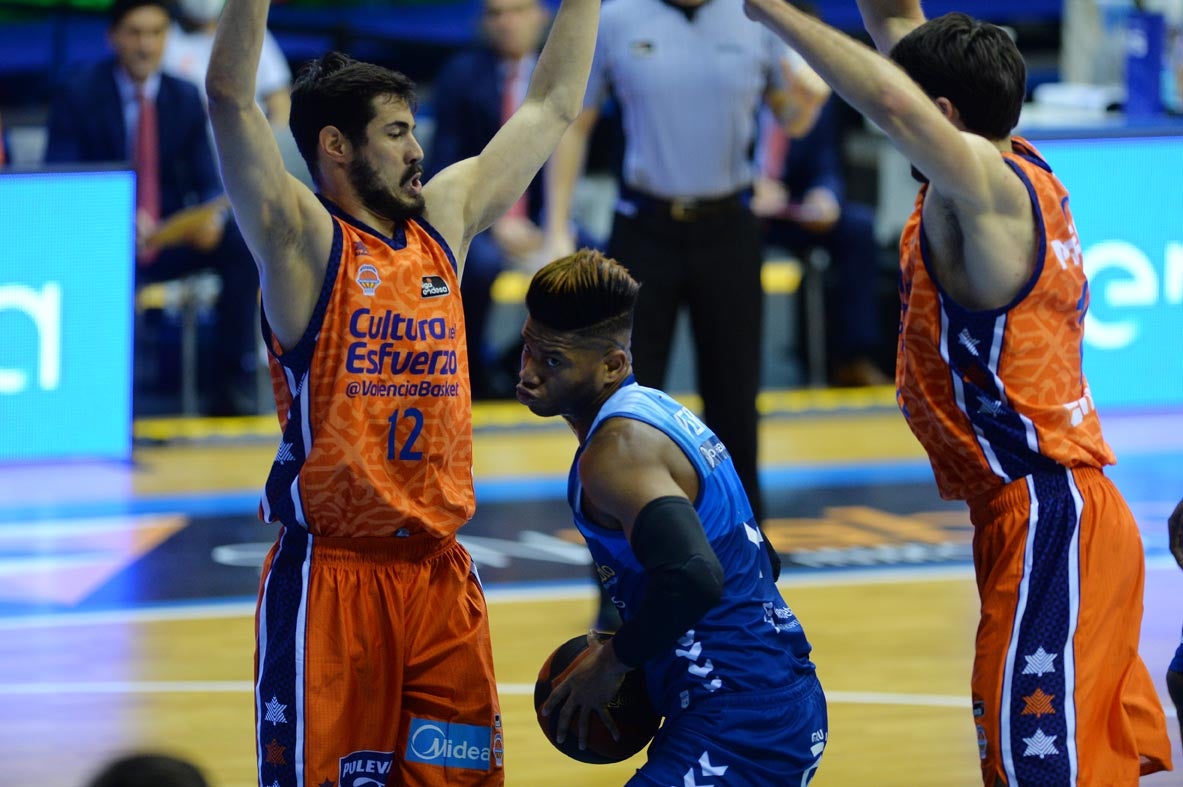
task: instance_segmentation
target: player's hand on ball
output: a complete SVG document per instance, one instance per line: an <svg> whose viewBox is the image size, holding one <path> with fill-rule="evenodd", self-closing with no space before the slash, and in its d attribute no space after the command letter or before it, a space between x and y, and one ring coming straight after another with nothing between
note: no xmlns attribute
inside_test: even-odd
<svg viewBox="0 0 1183 787"><path fill-rule="evenodd" d="M589 634L587 650L571 664L560 678L544 704L541 712L544 717L557 712L556 741L563 744L574 718L580 750L587 747L590 714L595 711L615 740L620 740L620 733L608 709L608 704L616 696L628 668L617 659L609 640L605 642Z"/></svg>

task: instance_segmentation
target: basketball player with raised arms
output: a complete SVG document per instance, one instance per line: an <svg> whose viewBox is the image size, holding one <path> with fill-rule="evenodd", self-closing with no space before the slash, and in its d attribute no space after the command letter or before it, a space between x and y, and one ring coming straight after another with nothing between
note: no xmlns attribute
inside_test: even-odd
<svg viewBox="0 0 1183 787"><path fill-rule="evenodd" d="M219 23L206 82L214 134L227 194L260 271L265 337L282 436L261 503L261 517L282 527L264 563L257 613L256 722L259 784L286 787L326 784L503 785L503 738L484 597L471 558L454 536L473 514L471 403L459 283L468 244L519 198L581 107L597 32L599 0L563 0L521 107L482 151L421 184L422 149L416 139L413 85L404 75L333 52L307 65L293 85L290 126L319 193L287 174L271 129L253 97L269 2L265 0L228 0Z"/></svg>
<svg viewBox="0 0 1183 787"><path fill-rule="evenodd" d="M826 703L800 622L780 595L751 505L726 447L695 414L659 390L640 386L632 375L630 347L633 316L639 285L617 262L586 249L550 263L535 274L528 289L518 399L537 415L566 419L580 441L569 476L568 499L604 586L624 621L611 639L588 636L590 652L557 684L541 710L557 715L557 740L575 733L584 749L593 711L617 734L607 707L628 670L643 669L652 705L665 719L629 787L687 784L808 785L819 765L828 736Z"/></svg>
<svg viewBox="0 0 1183 787"><path fill-rule="evenodd" d="M1144 553L1138 528L1123 498L1101 469L1116 460L1105 441L1082 369L1082 331L1089 294L1067 192L1036 148L1013 133L1025 95L1027 70L1018 49L1002 29L954 12L926 22L917 0L858 0L864 23L883 56L780 0L745 0L746 13L780 34L846 100L882 129L918 172L923 182L901 240L901 316L896 375L898 405L928 453L942 497L966 500L975 529L973 552L981 604L971 688L984 785L1135 785L1141 775L1171 768L1163 709L1138 650L1143 605Z"/></svg>

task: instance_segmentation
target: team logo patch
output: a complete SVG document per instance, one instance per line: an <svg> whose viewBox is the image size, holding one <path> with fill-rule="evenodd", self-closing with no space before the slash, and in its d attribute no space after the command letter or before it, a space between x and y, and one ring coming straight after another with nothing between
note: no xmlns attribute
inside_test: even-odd
<svg viewBox="0 0 1183 787"><path fill-rule="evenodd" d="M459 768L487 771L495 749L501 746L499 733L495 736L491 727L460 724L426 719L413 718L409 731L405 759L409 762L416 762L444 767Z"/></svg>
<svg viewBox="0 0 1183 787"><path fill-rule="evenodd" d="M499 768L503 767L504 746L502 733L499 731L494 733L492 751L495 767Z"/></svg>
<svg viewBox="0 0 1183 787"><path fill-rule="evenodd" d="M356 279L357 283L361 286L365 295L370 296L374 295L377 287L382 283L377 268L373 265L369 264L365 264L359 267Z"/></svg>
<svg viewBox="0 0 1183 787"><path fill-rule="evenodd" d="M447 283L442 277L436 276L423 276L421 285L423 298L433 298L450 294L450 289Z"/></svg>
<svg viewBox="0 0 1183 787"><path fill-rule="evenodd" d="M354 752L339 759L339 787L383 787L387 784L392 764L394 753L364 750Z"/></svg>
<svg viewBox="0 0 1183 787"><path fill-rule="evenodd" d="M711 470L715 469L725 461L729 456L726 448L722 442L716 437L712 435L705 441L698 446L698 450L703 458L709 466Z"/></svg>

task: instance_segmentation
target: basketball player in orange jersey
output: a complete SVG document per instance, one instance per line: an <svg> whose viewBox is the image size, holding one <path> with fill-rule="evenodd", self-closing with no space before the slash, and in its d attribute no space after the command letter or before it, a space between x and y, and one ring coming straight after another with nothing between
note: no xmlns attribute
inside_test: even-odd
<svg viewBox="0 0 1183 787"><path fill-rule="evenodd" d="M1138 650L1143 603L1144 555L1139 532L1125 501L1101 470L1115 459L1104 439L1081 366L1082 324L1089 297L1067 192L1035 147L1013 134L1027 86L1025 65L1016 46L1000 28L953 13L926 22L917 0L858 0L867 29L886 58L780 0L745 0L745 11L780 34L845 99L880 127L922 175L921 188L901 241L901 317L896 377L900 408L929 455L942 496L967 501L975 528L974 557L981 607L972 680L973 711L985 785L1135 785L1141 775L1171 768L1163 709Z"/></svg>
<svg viewBox="0 0 1183 787"><path fill-rule="evenodd" d="M282 438L262 499L261 517L282 526L263 567L258 608L255 697L259 785L503 785L503 738L484 599L473 562L454 535L473 513L471 403L459 282L469 242L519 198L581 107L596 36L599 0L563 0L523 103L482 152L421 183L422 150L416 140L413 85L403 75L332 52L309 65L293 85L290 127L320 193L313 193L285 171L274 136L253 95L267 14L268 0L228 0L219 23L206 82L213 128L227 193L260 270L264 324Z"/></svg>

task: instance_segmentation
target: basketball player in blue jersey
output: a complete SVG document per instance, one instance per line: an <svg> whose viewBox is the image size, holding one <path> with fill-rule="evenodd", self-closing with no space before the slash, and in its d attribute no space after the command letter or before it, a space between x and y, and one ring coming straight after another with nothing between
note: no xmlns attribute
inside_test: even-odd
<svg viewBox="0 0 1183 787"><path fill-rule="evenodd" d="M1167 673L1166 679L1168 691L1176 709L1181 738L1183 738L1183 640L1181 640ZM1183 500L1180 501L1168 519L1169 542L1170 550L1179 566L1183 569Z"/></svg>
<svg viewBox="0 0 1183 787"><path fill-rule="evenodd" d="M536 273L528 289L518 399L537 415L565 417L581 443L570 471L568 499L604 586L624 622L606 642L589 635L589 652L554 689L541 712L558 715L558 740L575 733L584 748L593 711L617 734L606 706L629 670L643 669L652 704L666 718L630 786L683 784L808 785L817 769L828 737L827 707L801 624L780 595L749 500L725 446L694 414L661 391L638 385L632 375L629 345L638 284L622 266L596 252L585 249L554 261Z"/></svg>

